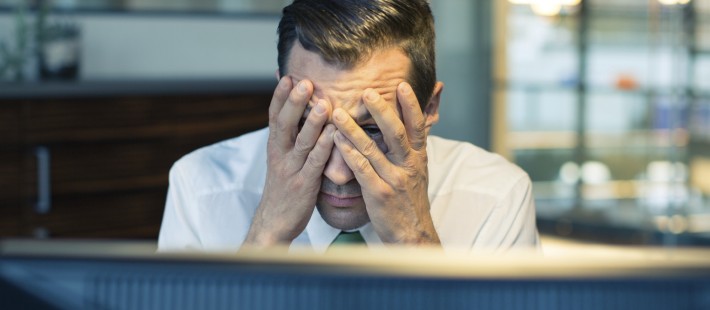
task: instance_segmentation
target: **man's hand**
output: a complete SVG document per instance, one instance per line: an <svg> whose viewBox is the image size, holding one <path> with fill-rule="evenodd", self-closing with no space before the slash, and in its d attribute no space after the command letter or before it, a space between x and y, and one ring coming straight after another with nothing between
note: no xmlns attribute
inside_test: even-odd
<svg viewBox="0 0 710 310"><path fill-rule="evenodd" d="M380 150L375 142L361 129L347 112L339 108L333 112L333 121L337 128L334 141L336 146L351 169L361 187L368 214L375 229L384 242L413 244L426 243L440 243L431 218L427 192L428 186L428 178L425 119L411 86L402 82L397 89L397 102L401 108L403 120L399 119L396 107L389 104L374 90L368 89L362 94L365 105L382 132L388 149L386 155Z"/></svg>
<svg viewBox="0 0 710 310"><path fill-rule="evenodd" d="M245 244L255 246L267 246L279 243L289 243L304 230L312 214L321 184L321 177L333 147L333 136L335 129L333 125L325 125L331 110L330 104L324 100L319 100L309 113L299 133L299 124L313 92L313 84L307 80L302 80L293 88L291 77L285 77L280 80L269 107L269 136L267 150L267 176L262 199L252 222Z"/></svg>

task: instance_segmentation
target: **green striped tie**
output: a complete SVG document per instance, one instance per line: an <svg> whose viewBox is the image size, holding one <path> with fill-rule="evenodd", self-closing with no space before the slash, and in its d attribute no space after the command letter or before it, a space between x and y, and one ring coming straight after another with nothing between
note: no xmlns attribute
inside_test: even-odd
<svg viewBox="0 0 710 310"><path fill-rule="evenodd" d="M341 232L335 239L332 243L331 245L349 245L364 244L365 242L364 238L362 236L359 231L349 232L341 231Z"/></svg>

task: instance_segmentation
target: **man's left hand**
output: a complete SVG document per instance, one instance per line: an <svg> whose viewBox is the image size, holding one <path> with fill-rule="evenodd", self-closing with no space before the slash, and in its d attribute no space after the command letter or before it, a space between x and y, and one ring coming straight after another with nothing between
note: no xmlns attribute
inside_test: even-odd
<svg viewBox="0 0 710 310"><path fill-rule="evenodd" d="M397 88L397 104L401 107L402 119L400 119L396 107L387 102L373 89L367 89L363 95L363 102L382 132L388 149L385 154L344 109L338 108L333 113L333 121L337 128L334 139L336 146L352 171L361 187L368 214L375 230L383 241L387 243L417 244L440 243L430 213L430 206L427 193L428 185L428 175L426 145L427 133L425 119L414 92L408 83L400 83Z"/></svg>

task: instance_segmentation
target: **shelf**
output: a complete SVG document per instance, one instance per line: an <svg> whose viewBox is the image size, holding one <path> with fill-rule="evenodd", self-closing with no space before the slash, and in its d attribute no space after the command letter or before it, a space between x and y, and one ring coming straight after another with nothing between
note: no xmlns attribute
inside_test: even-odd
<svg viewBox="0 0 710 310"><path fill-rule="evenodd" d="M577 85L573 83L567 84L561 83L557 84L551 83L517 82L496 81L495 86L498 90L510 90L534 92L577 92ZM584 91L587 95L594 94L601 94L624 95L648 97L654 96L661 97L673 95L675 91L667 88L649 88L641 87L633 89L622 89L608 86L598 85L588 85ZM710 90L700 89L685 89L684 91L697 99L706 100L710 100Z"/></svg>
<svg viewBox="0 0 710 310"><path fill-rule="evenodd" d="M643 185L639 181L633 180L613 180L602 184L586 184L582 185L582 197L586 200L592 201L601 200L636 199ZM566 197L571 198L574 190L573 185L571 185L556 181L533 181L533 187L536 199L556 199Z"/></svg>
<svg viewBox="0 0 710 310"><path fill-rule="evenodd" d="M668 130L640 130L621 133L609 133L589 132L586 136L586 144L587 148L643 148L649 147L662 148L674 147L683 148L688 146L689 137L687 131L682 129L672 131ZM507 142L507 147L513 150L565 149L574 149L577 145L577 133L573 131L527 131L525 132L509 132L506 138ZM672 141L678 141L673 144Z"/></svg>
<svg viewBox="0 0 710 310"><path fill-rule="evenodd" d="M641 244L661 242L696 244L695 237L710 235L710 137L705 133L707 108L710 103L710 91L703 82L710 54L706 42L710 33L710 2L693 0L692 5L667 7L655 1L636 0L632 1L584 1L584 9L550 21L542 26L548 33L545 37L517 41L512 52L523 55L526 45L535 48L535 57L525 58L507 57L549 74L536 75L534 70L523 72L519 67L501 66L495 91L503 93L495 103L503 107L504 134L496 135L498 147L530 174L536 199L538 226L578 237L586 233L587 237L632 240ZM559 170L569 161L597 161L603 164L597 175L598 184L562 183ZM668 179L680 170L678 181L652 182L647 180ZM551 68L548 72L534 61L548 63ZM573 172L562 176L573 180L580 172ZM584 136L580 136L580 122L584 122ZM522 78L512 79L512 74L519 74ZM710 244L710 238L705 238L702 244ZM521 21L534 19L523 15ZM665 126L672 119L675 126Z"/></svg>
<svg viewBox="0 0 710 310"><path fill-rule="evenodd" d="M90 80L41 82L37 81L29 82L0 82L0 99L27 99L69 97L77 98L82 97L99 97L103 98L119 96L148 95L194 95L217 94L235 94L272 92L277 83L276 79L211 78L203 79L138 79L116 80Z"/></svg>

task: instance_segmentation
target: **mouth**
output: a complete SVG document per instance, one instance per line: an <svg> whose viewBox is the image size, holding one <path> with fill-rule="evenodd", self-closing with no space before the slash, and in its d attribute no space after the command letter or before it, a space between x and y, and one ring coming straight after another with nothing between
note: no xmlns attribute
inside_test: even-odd
<svg viewBox="0 0 710 310"><path fill-rule="evenodd" d="M338 196L332 195L325 193L321 192L321 196L324 201L330 205L337 207L349 207L355 205L361 201L362 195Z"/></svg>

